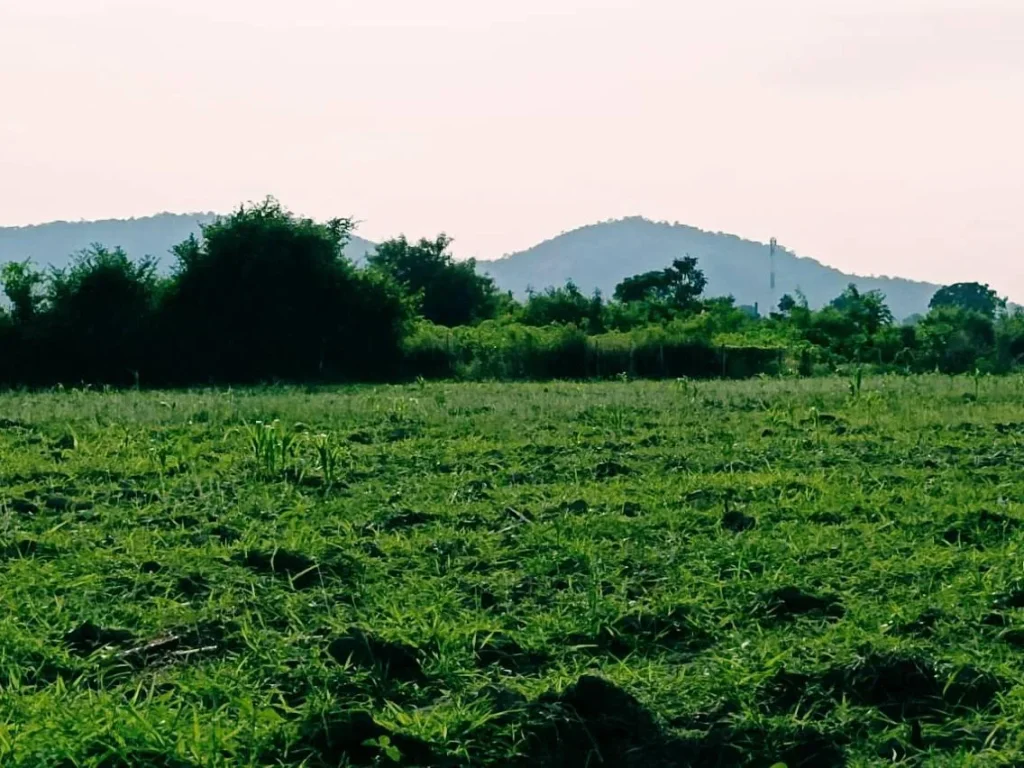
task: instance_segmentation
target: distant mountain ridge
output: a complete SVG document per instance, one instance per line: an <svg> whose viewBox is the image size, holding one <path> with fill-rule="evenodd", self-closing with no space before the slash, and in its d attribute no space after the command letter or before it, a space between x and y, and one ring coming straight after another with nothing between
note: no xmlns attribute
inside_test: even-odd
<svg viewBox="0 0 1024 768"><path fill-rule="evenodd" d="M480 268L491 275L500 287L523 297L530 287L536 290L563 285L571 278L584 293L598 289L609 297L618 283L627 276L667 267L673 259L688 255L695 257L708 279L707 296L733 295L739 304L759 305L763 312L772 307L783 294L802 291L812 307L821 307L836 297L852 282L864 291L876 289L883 291L897 319L924 312L939 285L891 277L870 277L850 275L810 258L800 257L781 247L776 252L776 290L771 291L769 245L746 240L733 235L710 232L683 225L632 217L586 226L560 235L527 250L493 261L481 262Z"/></svg>
<svg viewBox="0 0 1024 768"><path fill-rule="evenodd" d="M121 246L133 259L149 256L157 259L165 269L173 264L172 248L193 234L200 236L202 226L216 220L217 213L201 213L183 214L161 213L143 218L72 222L61 221L22 227L0 227L0 263L30 259L42 266L64 267L73 255L95 243L110 247ZM345 251L348 257L358 261L375 248L374 244L362 238L353 236Z"/></svg>
<svg viewBox="0 0 1024 768"><path fill-rule="evenodd" d="M495 260L480 260L478 269L493 276L499 287L523 298L529 288L540 290L550 286L562 286L570 278L586 293L597 289L610 298L615 286L628 276L669 266L672 260L688 254L697 258L708 279L707 295L733 295L739 304L758 304L763 311L773 306L782 294L802 291L812 306L819 307L836 297L851 281L863 290L881 289L898 319L927 311L929 301L940 285L897 278L854 276L780 248L776 255L777 288L771 291L768 246L731 235L704 231L693 227L633 217L586 226L558 236L525 251ZM72 255L94 243L122 247L131 257L153 256L167 270L174 262L169 250L216 218L214 213L162 214L135 219L52 223L22 227L0 228L0 263L30 258L39 265L61 267L68 263ZM376 244L355 236L346 248L346 256L359 263Z"/></svg>

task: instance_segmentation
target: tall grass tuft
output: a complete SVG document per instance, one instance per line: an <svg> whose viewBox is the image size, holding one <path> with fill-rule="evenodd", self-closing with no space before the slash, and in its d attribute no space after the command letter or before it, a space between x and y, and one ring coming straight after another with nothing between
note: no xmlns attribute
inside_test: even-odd
<svg viewBox="0 0 1024 768"><path fill-rule="evenodd" d="M265 479L273 479L284 473L295 451L296 434L287 432L278 419L269 422L257 421L251 425L245 425L251 456L255 463L257 474Z"/></svg>

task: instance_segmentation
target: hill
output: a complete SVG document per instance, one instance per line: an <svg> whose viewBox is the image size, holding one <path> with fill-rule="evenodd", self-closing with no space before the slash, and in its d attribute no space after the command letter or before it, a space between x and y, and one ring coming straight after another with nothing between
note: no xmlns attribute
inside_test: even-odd
<svg viewBox="0 0 1024 768"><path fill-rule="evenodd" d="M153 216L133 219L80 222L55 222L32 226L0 228L0 263L31 259L39 265L61 267L67 264L71 256L96 242L111 247L120 246L132 257L153 256L166 268L174 262L170 249L193 234L199 235L201 226L214 220L217 216L212 213L177 214L162 213ZM346 255L355 260L360 260L376 246L361 238L353 237L346 249Z"/></svg>
<svg viewBox="0 0 1024 768"><path fill-rule="evenodd" d="M562 285L570 278L584 291L599 289L609 297L617 283L631 275L668 266L673 259L687 254L697 257L709 280L708 295L733 295L739 303L769 307L784 293L802 290L812 306L821 306L837 296L852 281L864 290L879 289L885 294L898 319L927 310L928 302L939 286L897 278L853 276L782 249L776 255L777 288L774 300L769 285L769 262L767 245L724 234L634 217L584 227L549 240L528 250L493 261L480 261L480 269L492 275L501 288L523 297L529 288L539 289ZM30 258L40 265L60 267L66 265L71 255L94 243L121 247L133 257L154 256L167 268L172 264L170 249L216 217L213 213L178 214L164 213L144 218L82 222L54 222L35 226L0 228L0 263ZM357 262L376 245L354 236L345 253Z"/></svg>
<svg viewBox="0 0 1024 768"><path fill-rule="evenodd" d="M709 281L707 295L733 295L739 304L759 304L762 309L772 306L780 295L802 290L811 305L818 308L836 297L851 281L863 290L881 289L898 319L927 311L928 303L939 286L899 278L854 276L780 248L776 255L777 288L774 299L770 288L769 246L727 234L709 232L678 224L660 223L636 217L587 226L559 236L520 253L480 264L480 268L494 277L499 286L523 297L529 288L540 290L550 286L561 286L570 278L586 293L598 288L608 297L622 279L635 274L668 266L674 259L688 254L697 258Z"/></svg>

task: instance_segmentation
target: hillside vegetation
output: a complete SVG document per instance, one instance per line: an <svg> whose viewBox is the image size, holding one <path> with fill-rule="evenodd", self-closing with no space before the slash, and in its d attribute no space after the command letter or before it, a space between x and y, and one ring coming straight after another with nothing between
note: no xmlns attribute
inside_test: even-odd
<svg viewBox="0 0 1024 768"><path fill-rule="evenodd" d="M732 295L740 305L759 305L765 312L772 308L782 294L802 291L813 308L824 306L852 282L862 291L881 290L887 297L895 316L900 319L923 312L939 286L896 278L883 278L849 275L809 258L800 258L782 248L777 255L777 291L770 291L768 245L677 224L659 223L637 217L593 225L563 234L523 252L494 261L481 262L480 270L493 276L499 289L524 298L529 288L541 291L549 287L561 287L570 279L587 294L597 289L609 296L620 281L638 272L660 268L685 255L695 256L709 280L708 289L712 295ZM72 255L98 242L110 248L119 247L135 258L155 257L164 268L173 265L172 248L216 219L215 214L164 214L144 218L88 222L58 222L30 227L0 228L0 261L21 261L27 258L43 266L67 267ZM377 246L351 233L343 253L358 264Z"/></svg>
<svg viewBox="0 0 1024 768"><path fill-rule="evenodd" d="M273 382L395 381L422 378L490 379L701 378L864 371L999 373L1014 370L1024 358L1024 317L984 284L955 284L933 292L924 315L899 323L886 294L846 284L819 309L802 293L780 295L777 311L760 313L728 296L716 296L697 256L676 255L657 267L625 276L610 294L587 293L573 282L518 298L499 289L474 261L455 261L446 235L412 242L401 236L381 243L358 264L351 259L353 220L340 218L322 222L296 217L270 198L214 220L172 248L173 268L163 269L151 258L135 258L123 249L96 245L73 256L66 267L45 269L31 261L8 262L0 271L6 306L0 307L0 385L176 386Z"/></svg>
<svg viewBox="0 0 1024 768"><path fill-rule="evenodd" d="M179 214L162 213L147 217L90 221L61 221L22 227L0 227L0 261L22 261L28 259L41 266L63 268L70 265L74 255L96 244L112 248L119 247L134 258L153 257L163 268L173 265L172 249L191 236L199 237L203 227L214 222L219 217L212 213ZM363 260L366 254L375 248L373 243L352 234L345 250L346 256L356 261Z"/></svg>
<svg viewBox="0 0 1024 768"><path fill-rule="evenodd" d="M926 311L937 285L898 278L849 275L809 258L802 258L781 247L776 254L776 291L771 290L769 246L727 234L705 231L692 227L636 217L592 225L568 232L520 253L480 265L503 288L523 297L529 288L539 291L551 286L561 286L571 279L585 294L598 290L609 296L619 282L634 274L661 268L684 255L695 257L701 270L707 275L709 295L734 297L738 304L759 306L765 313L773 308L782 295L801 292L814 309L825 305L852 283L862 292L881 291L898 320Z"/></svg>

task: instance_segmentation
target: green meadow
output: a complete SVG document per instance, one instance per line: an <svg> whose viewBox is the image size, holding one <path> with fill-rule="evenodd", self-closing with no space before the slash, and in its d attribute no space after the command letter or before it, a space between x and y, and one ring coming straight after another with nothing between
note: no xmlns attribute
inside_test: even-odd
<svg viewBox="0 0 1024 768"><path fill-rule="evenodd" d="M813 379L522 384L423 383L408 386L144 392L57 391L0 394L0 765L21 767L236 766L708 766L1005 766L1024 762L1024 377L936 376Z"/></svg>

